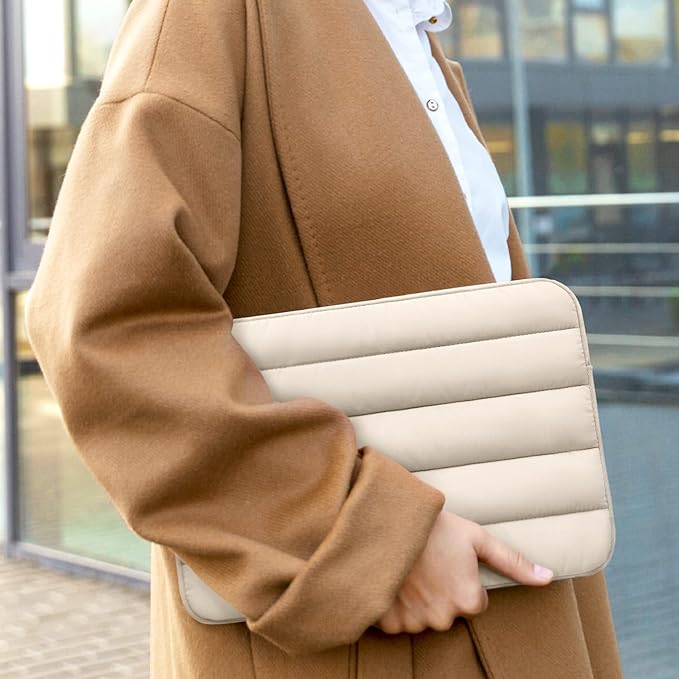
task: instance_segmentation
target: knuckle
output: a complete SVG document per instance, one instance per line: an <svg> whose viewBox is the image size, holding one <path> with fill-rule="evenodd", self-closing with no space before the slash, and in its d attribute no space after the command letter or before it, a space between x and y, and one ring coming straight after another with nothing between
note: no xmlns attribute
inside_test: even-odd
<svg viewBox="0 0 679 679"><path fill-rule="evenodd" d="M483 591L478 593L478 595L470 608L470 613L473 615L478 615L486 609L487 605L487 597Z"/></svg>
<svg viewBox="0 0 679 679"><path fill-rule="evenodd" d="M430 615L429 627L437 631L446 631L450 629L456 616L454 609L442 609L434 612Z"/></svg>
<svg viewBox="0 0 679 679"><path fill-rule="evenodd" d="M379 628L384 632L388 634L396 634L400 632L402 627L401 622L397 616L393 614L388 613L381 618L378 623Z"/></svg>
<svg viewBox="0 0 679 679"><path fill-rule="evenodd" d="M485 607L485 598L483 590L479 589L466 595L464 599L460 604L462 609L466 615L475 615L483 611Z"/></svg>
<svg viewBox="0 0 679 679"><path fill-rule="evenodd" d="M405 625L404 631L411 634L417 634L427 629L425 624L413 621Z"/></svg>
<svg viewBox="0 0 679 679"><path fill-rule="evenodd" d="M386 621L380 624L380 628L387 634L397 634L401 632L401 628L400 624L395 621L389 620L391 621Z"/></svg>
<svg viewBox="0 0 679 679"><path fill-rule="evenodd" d="M426 624L411 613L404 613L404 631L409 633L414 634L418 633L426 629Z"/></svg>

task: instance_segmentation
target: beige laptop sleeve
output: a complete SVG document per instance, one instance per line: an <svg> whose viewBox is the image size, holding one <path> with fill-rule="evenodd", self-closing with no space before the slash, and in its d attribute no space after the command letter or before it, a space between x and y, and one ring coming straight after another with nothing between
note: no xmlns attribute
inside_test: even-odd
<svg viewBox="0 0 679 679"><path fill-rule="evenodd" d="M574 293L564 284L544 277L484 284L236 319L232 332L263 373L275 401L307 396L319 398L346 412L354 427L358 446L370 444L446 494L446 510L471 519L530 558L553 569L556 579L584 576L602 569L611 559L615 541L615 527L587 339L580 305ZM181 597L189 613L198 621L214 625L245 620L243 615L201 581L188 565L176 557ZM486 589L519 584L480 563L481 582Z"/></svg>

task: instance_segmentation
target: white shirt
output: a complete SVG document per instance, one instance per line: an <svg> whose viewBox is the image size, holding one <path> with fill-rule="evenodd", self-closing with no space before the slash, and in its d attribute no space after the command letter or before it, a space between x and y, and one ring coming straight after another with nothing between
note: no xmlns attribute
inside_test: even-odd
<svg viewBox="0 0 679 679"><path fill-rule="evenodd" d="M511 263L507 242L509 227L509 217L506 195L492 158L468 126L459 105L449 89L437 61L433 56L425 31L443 31L452 24L452 9L446 0L364 0L403 68L436 130L454 169L494 275L497 282L511 280Z"/></svg>

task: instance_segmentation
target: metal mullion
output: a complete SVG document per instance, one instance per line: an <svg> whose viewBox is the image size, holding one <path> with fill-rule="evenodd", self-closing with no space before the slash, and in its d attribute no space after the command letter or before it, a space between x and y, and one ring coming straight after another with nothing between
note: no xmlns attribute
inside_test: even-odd
<svg viewBox="0 0 679 679"><path fill-rule="evenodd" d="M32 240L28 231L29 220L28 153L28 127L27 100L24 79L24 45L23 0L3 0L6 7L6 25L5 38L7 59L5 71L6 77L5 93L8 98L7 120L8 130L7 144L4 157L8 159L12 172L9 177L9 215L8 242L10 246L7 271L11 272L20 269L37 269L44 244Z"/></svg>
<svg viewBox="0 0 679 679"><path fill-rule="evenodd" d="M6 522L6 538L4 544L4 553L9 554L9 546L16 537L13 507L15 503L15 463L8 444L7 427L5 427L4 450L3 462L5 478L3 506ZM8 135L7 124L8 105L6 68L7 58L6 49L7 3L3 3L0 7L0 158L5 160ZM4 284L7 267L7 239L9 207L8 178L5 162L0 162L0 264L3 273L2 307L4 311L6 292L7 288ZM7 417L6 409L3 415Z"/></svg>
<svg viewBox="0 0 679 679"><path fill-rule="evenodd" d="M669 65L676 65L679 61L679 35L677 35L677 16L678 8L676 0L668 0L668 17L669 31L668 50L670 51L669 58Z"/></svg>
<svg viewBox="0 0 679 679"><path fill-rule="evenodd" d="M28 211L27 160L27 131L26 96L24 84L24 37L22 8L23 4L22 0L5 0L7 22L5 36L7 60L6 67L6 86L5 91L8 98L7 120L8 132L6 152L12 172L9 176L9 223L8 234L10 247L6 272L10 272L18 268L24 268L23 261L27 243Z"/></svg>
<svg viewBox="0 0 679 679"><path fill-rule="evenodd" d="M612 0L604 0L604 7L602 12L607 19L607 64L610 65L614 64L616 60L615 55L613 24L612 4Z"/></svg>
<svg viewBox="0 0 679 679"><path fill-rule="evenodd" d="M573 1L565 0L564 6L565 16L566 43L567 53L567 57L566 61L572 64L575 64L579 62L576 52L575 45L575 29L574 25L575 17L579 10L575 7Z"/></svg>
<svg viewBox="0 0 679 679"><path fill-rule="evenodd" d="M2 223L0 247L0 257L2 269L2 306L3 328L4 370L3 386L5 405L4 409L5 425L4 431L6 490L6 509L7 531L4 551L9 555L19 537L19 486L15 383L16 371L16 349L14 339L14 292L8 284L8 275L12 268L14 237L17 213L17 206L18 198L25 196L24 180L18 181L17 173L9 172L6 168L16 168L16 157L19 152L16 142L18 125L23 131L22 102L17 100L17 90L21 88L20 99L23 95L21 36L16 32L21 23L19 0L5 0L0 10L0 103L2 110L0 136L0 157L10 162L3 162L0 171L0 192L5 197L0 206Z"/></svg>

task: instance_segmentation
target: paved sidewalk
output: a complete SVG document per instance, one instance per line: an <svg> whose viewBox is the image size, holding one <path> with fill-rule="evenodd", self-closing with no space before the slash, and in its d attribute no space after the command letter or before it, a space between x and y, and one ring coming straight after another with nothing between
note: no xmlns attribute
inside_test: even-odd
<svg viewBox="0 0 679 679"><path fill-rule="evenodd" d="M74 677L81 679L148 679L148 640L149 606L148 593L123 585L52 570L27 560L8 559L0 553L0 678L52 679Z"/></svg>

